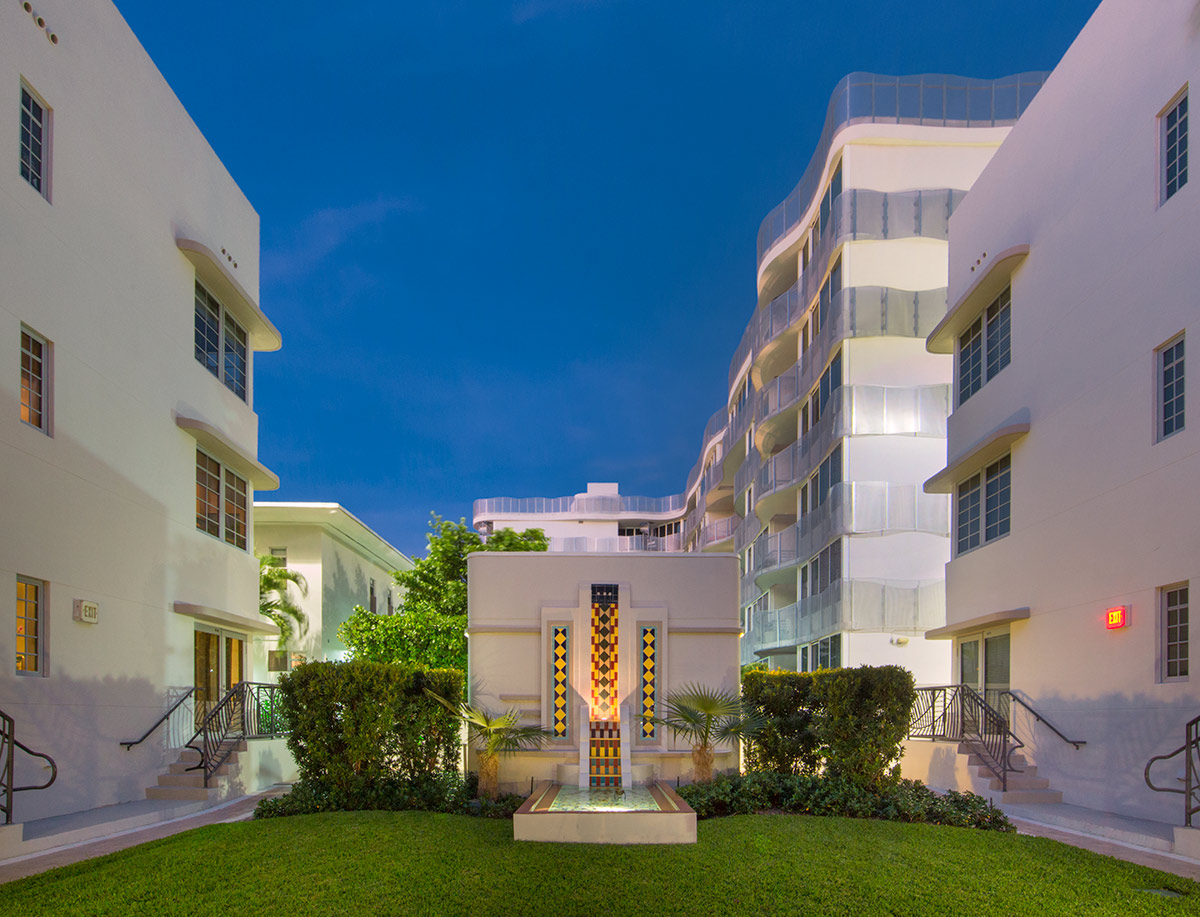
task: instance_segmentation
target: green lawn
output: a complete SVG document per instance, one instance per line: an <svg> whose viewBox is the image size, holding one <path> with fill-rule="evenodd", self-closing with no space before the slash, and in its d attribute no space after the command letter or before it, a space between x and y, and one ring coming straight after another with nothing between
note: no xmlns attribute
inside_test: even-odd
<svg viewBox="0 0 1200 917"><path fill-rule="evenodd" d="M815 914L1073 915L1200 914L1200 884L1039 838L924 825L784 815L737 817L700 822L700 844L688 847L612 847L513 843L511 823L439 814L374 812L317 815L210 826L0 887L0 914L228 915L383 914L555 914L559 915L808 913ZM1166 887L1186 894L1184 898L1164 898L1141 889Z"/></svg>

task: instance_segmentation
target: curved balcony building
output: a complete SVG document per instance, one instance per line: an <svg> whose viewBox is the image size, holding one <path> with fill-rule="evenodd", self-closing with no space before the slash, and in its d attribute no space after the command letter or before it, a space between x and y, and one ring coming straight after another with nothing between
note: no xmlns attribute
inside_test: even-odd
<svg viewBox="0 0 1200 917"><path fill-rule="evenodd" d="M620 550L613 539L627 539L632 550L734 551L739 557L743 663L802 670L841 665L900 664L913 671L919 683L943 683L950 677L950 658L943 644L924 640L925 631L945 624L944 567L950 556L950 504L944 496L925 494L920 486L944 464L953 358L926 350L925 341L947 314L948 228L952 214L1046 78L1035 72L986 81L937 74L900 77L853 73L837 83L817 148L795 189L765 217L757 235L756 305L731 360L727 402L706 424L699 454L681 494L634 508L622 502L603 534L582 531L597 520L579 498L535 517L549 531L553 550ZM476 503L476 527L532 525L533 516L504 515L494 501ZM670 537L652 537L655 525Z"/></svg>

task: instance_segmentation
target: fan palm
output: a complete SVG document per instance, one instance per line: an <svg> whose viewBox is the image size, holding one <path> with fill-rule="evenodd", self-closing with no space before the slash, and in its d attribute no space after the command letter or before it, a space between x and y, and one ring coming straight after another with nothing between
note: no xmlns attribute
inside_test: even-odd
<svg viewBox="0 0 1200 917"><path fill-rule="evenodd" d="M430 691L431 696L457 716L467 727L469 741L476 749L479 760L479 794L481 798L494 799L498 794L498 773L500 756L518 751L541 748L549 741L550 733L539 725L521 724L521 711L513 707L499 716L482 707L474 706L464 702L456 706Z"/></svg>
<svg viewBox="0 0 1200 917"><path fill-rule="evenodd" d="M303 597L307 595L307 582L301 573L287 568L282 558L259 555L258 559L260 568L260 587L259 612L274 622L280 630L279 646L285 649L295 635L303 635L307 629L308 622L306 615L290 594L290 589L293 585Z"/></svg>
<svg viewBox="0 0 1200 917"><path fill-rule="evenodd" d="M762 727L762 718L747 711L737 693L717 690L695 684L689 684L667 695L664 717L643 716L644 720L656 723L669 729L676 738L682 737L692 745L692 757L695 782L709 782L713 775L714 746L720 742L750 737Z"/></svg>

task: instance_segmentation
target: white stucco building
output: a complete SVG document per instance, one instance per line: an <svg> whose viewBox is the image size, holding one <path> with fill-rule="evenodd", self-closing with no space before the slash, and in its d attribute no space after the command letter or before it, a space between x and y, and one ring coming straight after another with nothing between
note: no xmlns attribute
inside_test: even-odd
<svg viewBox="0 0 1200 917"><path fill-rule="evenodd" d="M1187 106L1191 78L1200 78L1200 42L1192 0L1104 0L950 221L949 312L928 339L928 349L955 358L954 410L949 421L948 459L923 489L954 499L954 555L947 567L947 624L937 634L953 644L954 681L971 685L1002 706L1009 688L1069 738L1087 742L1077 749L1015 705L1011 722L1027 758L1069 804L1179 824L1184 820L1181 796L1151 792L1142 778L1147 760L1185 743L1185 725L1200 713L1199 673L1191 674L1190 581L1200 577L1200 538L1193 513L1200 474L1199 426L1185 402L1184 348L1198 322L1200 190L1187 174ZM962 758L927 743L910 744L905 770L938 786L971 785ZM1156 765L1151 776L1159 785L1182 791L1183 755Z"/></svg>
<svg viewBox="0 0 1200 917"><path fill-rule="evenodd" d="M272 671L289 669L292 662L341 660L346 649L338 638L337 630L358 605L376 614L392 614L399 604L401 593L391 573L412 568L412 561L338 503L255 502L255 553L280 559L284 566L305 576L307 595L292 587L289 594L305 613L308 623L305 633L294 636L286 661L277 655L269 660Z"/></svg>
<svg viewBox="0 0 1200 917"><path fill-rule="evenodd" d="M280 334L259 307L259 223L257 215L110 1L0 6L0 87L13 104L0 117L0 226L0 403L0 504L5 522L0 544L0 708L15 724L16 739L57 761L59 778L48 790L15 794L16 822L145 798L194 727L192 704L141 744L128 749L118 743L142 735L178 696L194 688L195 711L204 711L233 683L267 679L264 639L275 629L257 611L257 564L253 553L254 493L277 487L277 477L257 460L258 420L254 407L254 357L280 347ZM281 740L266 740L241 755L236 781L245 790L280 779L288 756ZM16 784L43 782L43 761L16 753Z"/></svg>
<svg viewBox="0 0 1200 917"><path fill-rule="evenodd" d="M948 219L1042 83L1043 74L1024 74L991 81L942 76L887 77L855 72L835 87L818 147L794 191L766 217L758 234L757 303L730 365L727 402L709 419L698 458L680 495L650 500L592 491L572 498L476 501L476 526L544 527L554 550L645 550L735 552L740 560L741 660L800 670L867 663L904 665L923 683L943 683L951 673L946 646L924 640L924 631L944 624L944 565L949 558L950 498L924 492L921 484L943 464L953 359L925 349L924 340L946 313Z"/></svg>

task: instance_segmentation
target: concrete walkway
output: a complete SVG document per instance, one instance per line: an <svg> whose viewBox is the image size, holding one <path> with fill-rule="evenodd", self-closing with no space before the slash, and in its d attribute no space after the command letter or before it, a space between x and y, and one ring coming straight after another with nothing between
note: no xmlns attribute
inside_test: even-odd
<svg viewBox="0 0 1200 917"><path fill-rule="evenodd" d="M207 825L249 819L260 800L285 793L288 787L271 787L257 794L241 797L194 814L146 826L121 831L105 836L0 861L0 884L104 855Z"/></svg>

